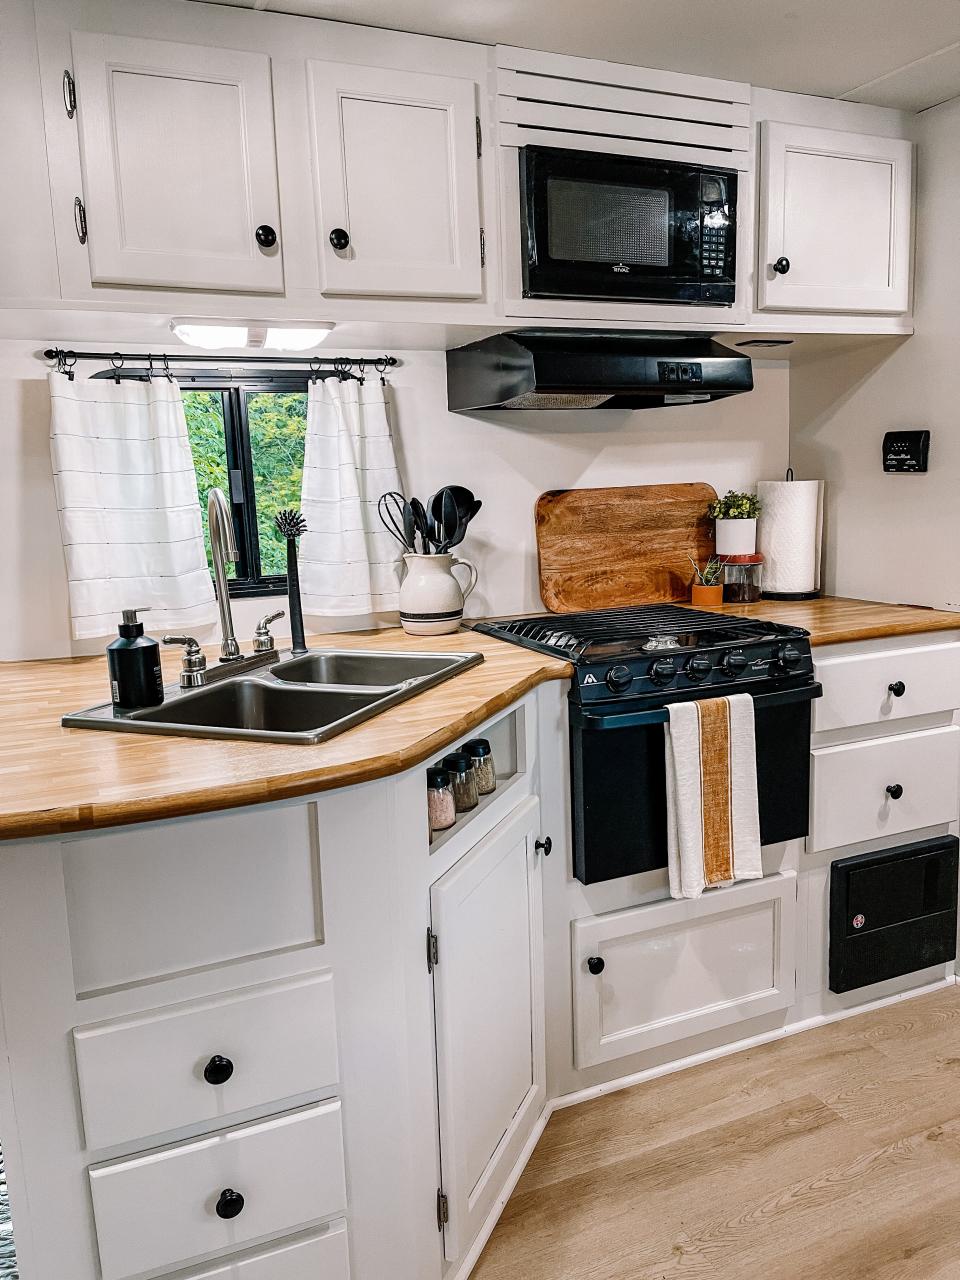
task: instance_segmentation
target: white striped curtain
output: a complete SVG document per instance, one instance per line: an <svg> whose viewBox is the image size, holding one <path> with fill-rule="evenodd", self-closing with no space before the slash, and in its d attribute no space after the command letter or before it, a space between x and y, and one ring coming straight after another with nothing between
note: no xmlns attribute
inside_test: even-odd
<svg viewBox="0 0 960 1280"><path fill-rule="evenodd" d="M193 630L216 620L215 596L205 554L197 486L179 385L162 377L149 382L95 380L73 381L56 372L49 375L51 402L51 454L68 579L73 635L77 640L113 634L123 608L150 608L144 620L148 632L176 629Z"/></svg>
<svg viewBox="0 0 960 1280"><path fill-rule="evenodd" d="M378 379L340 381L332 377L309 385L301 507L308 528L300 543L300 580L305 612L327 616L366 615L398 610L401 549L379 521L376 505L383 492L402 489L387 410L386 391Z"/></svg>

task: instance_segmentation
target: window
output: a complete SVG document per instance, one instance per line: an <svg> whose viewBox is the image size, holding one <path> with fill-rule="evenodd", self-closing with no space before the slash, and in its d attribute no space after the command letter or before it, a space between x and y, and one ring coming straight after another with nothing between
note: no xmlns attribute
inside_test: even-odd
<svg viewBox="0 0 960 1280"><path fill-rule="evenodd" d="M225 382L221 373L179 375L200 497L208 564L212 565L206 515L207 494L213 486L224 490L232 511L239 562L227 567L231 596L260 595L285 591L286 547L274 532L274 517L281 508L300 506L306 425L308 373L300 372L257 375Z"/></svg>

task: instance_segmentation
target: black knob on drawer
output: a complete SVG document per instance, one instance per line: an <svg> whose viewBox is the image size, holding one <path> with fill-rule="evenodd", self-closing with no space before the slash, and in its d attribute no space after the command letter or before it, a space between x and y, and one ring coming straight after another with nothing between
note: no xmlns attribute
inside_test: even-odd
<svg viewBox="0 0 960 1280"><path fill-rule="evenodd" d="M227 1082L232 1076L234 1072L234 1063L228 1058L221 1055L214 1055L204 1067L203 1074L205 1081L212 1085L221 1085Z"/></svg>
<svg viewBox="0 0 960 1280"><path fill-rule="evenodd" d="M903 796L904 790L902 785L898 784L891 784L886 787L886 792L892 800L898 800Z"/></svg>
<svg viewBox="0 0 960 1280"><path fill-rule="evenodd" d="M274 228L266 224L262 224L256 228L255 235L257 243L263 248L271 248L277 244L277 234Z"/></svg>
<svg viewBox="0 0 960 1280"><path fill-rule="evenodd" d="M342 228L334 228L329 235L329 240L332 246L336 251L340 252L346 249L350 243L350 237L348 232Z"/></svg>
<svg viewBox="0 0 960 1280"><path fill-rule="evenodd" d="M893 696L898 698L904 695L906 687L903 681L896 681L888 684L888 690Z"/></svg>
<svg viewBox="0 0 960 1280"><path fill-rule="evenodd" d="M789 272L791 265L790 260L784 256L780 256L772 265L774 272L780 275L784 275Z"/></svg>
<svg viewBox="0 0 960 1280"><path fill-rule="evenodd" d="M595 976L600 974L604 971L605 965L605 960L601 957L589 957L586 962L589 972Z"/></svg>
<svg viewBox="0 0 960 1280"><path fill-rule="evenodd" d="M227 1220L235 1218L242 1212L245 1202L243 1195L235 1190L227 1188L221 1191L215 1207L216 1214L222 1219Z"/></svg>

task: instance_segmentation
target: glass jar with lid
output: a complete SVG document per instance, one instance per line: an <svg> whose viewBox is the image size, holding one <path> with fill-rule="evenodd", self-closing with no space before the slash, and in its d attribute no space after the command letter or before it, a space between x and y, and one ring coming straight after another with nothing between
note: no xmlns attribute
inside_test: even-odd
<svg viewBox="0 0 960 1280"><path fill-rule="evenodd" d="M427 799L428 817L431 841L435 833L448 829L453 826L456 820L456 807L451 778L449 772L442 768L429 768L427 772Z"/></svg>
<svg viewBox="0 0 960 1280"><path fill-rule="evenodd" d="M757 553L750 555L717 556L724 568L723 603L744 604L760 601L762 588L763 555Z"/></svg>
<svg viewBox="0 0 960 1280"><path fill-rule="evenodd" d="M476 808L479 800L474 769L470 756L462 752L456 752L445 756L441 762L441 767L449 772L455 801L456 811L460 813Z"/></svg>
<svg viewBox="0 0 960 1280"><path fill-rule="evenodd" d="M495 791L497 784L495 761L489 740L481 738L477 738L464 743L461 750L470 757L473 765L476 781L477 791L480 796L490 794Z"/></svg>

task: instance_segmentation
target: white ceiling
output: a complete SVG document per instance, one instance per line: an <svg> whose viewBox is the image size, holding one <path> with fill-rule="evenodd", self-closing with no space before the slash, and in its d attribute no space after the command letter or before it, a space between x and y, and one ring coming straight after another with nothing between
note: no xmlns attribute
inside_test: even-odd
<svg viewBox="0 0 960 1280"><path fill-rule="evenodd" d="M218 0L243 7L272 10L492 44L508 44L748 82L754 85L919 111L960 95L960 0L588 0L381 0Z"/></svg>

